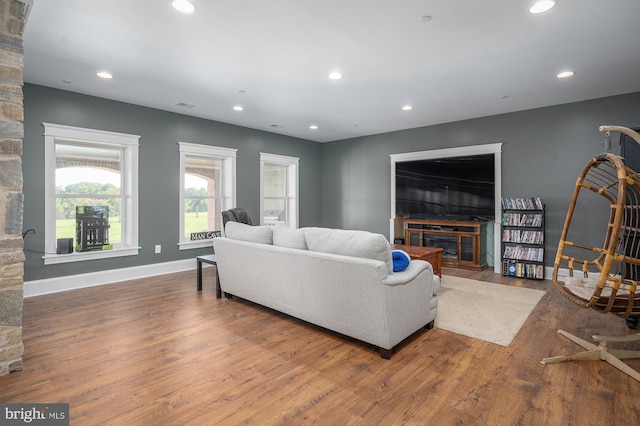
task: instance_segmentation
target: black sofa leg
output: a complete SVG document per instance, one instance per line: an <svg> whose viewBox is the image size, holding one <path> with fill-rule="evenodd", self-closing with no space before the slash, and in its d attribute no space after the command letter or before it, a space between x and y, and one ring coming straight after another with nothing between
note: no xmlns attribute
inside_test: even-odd
<svg viewBox="0 0 640 426"><path fill-rule="evenodd" d="M393 350L389 349L380 348L380 352L381 358L388 360L391 358L392 351Z"/></svg>
<svg viewBox="0 0 640 426"><path fill-rule="evenodd" d="M424 328L427 329L432 329L434 328L435 320L431 321L430 323L426 324Z"/></svg>

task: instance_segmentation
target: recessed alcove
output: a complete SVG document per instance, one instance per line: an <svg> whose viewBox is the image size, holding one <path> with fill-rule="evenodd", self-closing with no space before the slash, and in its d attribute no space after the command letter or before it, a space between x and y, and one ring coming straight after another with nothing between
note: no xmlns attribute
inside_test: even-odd
<svg viewBox="0 0 640 426"><path fill-rule="evenodd" d="M486 155L490 154L494 156L493 161L494 174L493 179L494 185L493 214L488 214L490 210L481 215L467 214L469 219L488 220L486 236L487 252L487 264L493 265L495 273L499 273L499 262L494 261L500 257L499 231L499 224L497 220L501 215L501 151L502 143L451 148L414 152L394 154L390 154L391 164L391 204L390 227L390 241L404 237L404 219L408 215L397 211L396 180L399 163L415 162L423 160L433 160ZM457 214L451 210L449 217L458 219L466 214ZM458 213L473 213L473 211L467 210ZM457 194L456 196L464 198L464 195ZM471 192L468 197L474 198ZM436 214L436 211L431 211L430 214Z"/></svg>

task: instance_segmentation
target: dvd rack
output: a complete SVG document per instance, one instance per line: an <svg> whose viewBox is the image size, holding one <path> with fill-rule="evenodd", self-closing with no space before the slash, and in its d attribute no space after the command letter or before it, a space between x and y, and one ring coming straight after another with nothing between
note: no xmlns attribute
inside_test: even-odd
<svg viewBox="0 0 640 426"><path fill-rule="evenodd" d="M504 276L510 276L543 280L544 276L544 205L539 197L521 198L510 198L504 197L502 201L503 212L502 217L502 272Z"/></svg>

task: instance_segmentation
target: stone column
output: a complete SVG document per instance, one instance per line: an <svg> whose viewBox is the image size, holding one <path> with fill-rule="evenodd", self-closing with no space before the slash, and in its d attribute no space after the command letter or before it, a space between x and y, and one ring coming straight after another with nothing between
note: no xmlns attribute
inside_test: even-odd
<svg viewBox="0 0 640 426"><path fill-rule="evenodd" d="M0 0L0 375L23 369L22 358L23 351L22 332L23 283L24 258L22 232L23 212L23 197L22 188L23 182L21 158L24 132L23 123L23 41L22 37L24 26L25 4L17 0Z"/></svg>

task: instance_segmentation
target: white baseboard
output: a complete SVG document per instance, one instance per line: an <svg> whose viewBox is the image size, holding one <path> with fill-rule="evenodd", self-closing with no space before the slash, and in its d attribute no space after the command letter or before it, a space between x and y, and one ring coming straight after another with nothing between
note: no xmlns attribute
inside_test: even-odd
<svg viewBox="0 0 640 426"><path fill-rule="evenodd" d="M551 280L553 276L553 267L548 267L548 266L544 268L544 279L546 279Z"/></svg>
<svg viewBox="0 0 640 426"><path fill-rule="evenodd" d="M24 282L23 293L24 298L95 286L135 279L196 269L196 260L194 258L162 263L149 264L135 267L98 271L89 273L38 280Z"/></svg>
<svg viewBox="0 0 640 426"><path fill-rule="evenodd" d="M552 265L551 267L545 267L545 279L552 280L553 278L553 271L554 269ZM558 273L559 282L561 277L568 277L570 274L569 270L565 268L559 268ZM589 277L598 280L601 275L599 272L589 272ZM574 275L578 276L582 276L582 270L574 270Z"/></svg>
<svg viewBox="0 0 640 426"><path fill-rule="evenodd" d="M25 298L53 293L119 282L129 280L178 272L195 269L196 267L196 258L176 261L103 271L31 281L24 282L24 292L23 296ZM553 271L553 267L545 267L545 279L551 279ZM210 265L202 265L206 267ZM563 275L561 269L560 274Z"/></svg>

